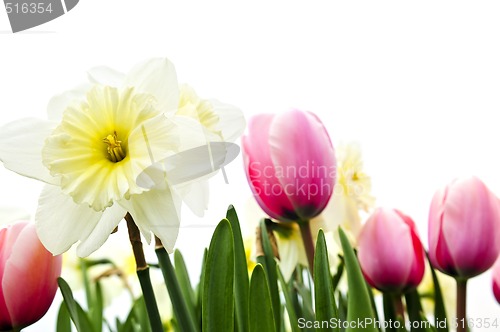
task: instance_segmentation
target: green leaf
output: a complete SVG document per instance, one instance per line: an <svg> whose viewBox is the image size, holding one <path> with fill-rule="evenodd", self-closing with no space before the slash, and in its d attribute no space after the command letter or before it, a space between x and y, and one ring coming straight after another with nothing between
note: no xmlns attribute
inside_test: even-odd
<svg viewBox="0 0 500 332"><path fill-rule="evenodd" d="M274 319L273 309L277 309L272 307L270 294L266 278L262 265L257 264L253 271L250 283L249 312L250 327L249 332L270 332L277 331ZM228 329L223 331L229 331Z"/></svg>
<svg viewBox="0 0 500 332"><path fill-rule="evenodd" d="M203 257L199 283L197 286L197 307L196 314L197 312L196 318L198 323L197 326L201 326L202 324L202 311L203 291L205 271L206 262L208 254L208 250L209 249L205 248Z"/></svg>
<svg viewBox="0 0 500 332"><path fill-rule="evenodd" d="M314 260L314 278L316 321L328 321L333 318L338 318L337 308L335 303L334 292L330 270L327 248L323 230L320 230L318 235ZM336 328L317 328L316 331L339 331L338 327Z"/></svg>
<svg viewBox="0 0 500 332"><path fill-rule="evenodd" d="M96 332L101 332L103 323L103 305L104 307L102 291L100 283L97 281L94 286L95 292L94 296L92 298L93 303L89 311L90 318Z"/></svg>
<svg viewBox="0 0 500 332"><path fill-rule="evenodd" d="M278 277L285 300L285 304L287 311L292 332L300 332L300 328L298 326L298 318L296 313L295 310L294 302L291 296L290 291L288 288L288 285L284 279L284 278L279 268L277 268L277 273Z"/></svg>
<svg viewBox="0 0 500 332"><path fill-rule="evenodd" d="M234 288L235 300L236 322L239 331L243 332L247 330L249 325L248 310L249 282L247 260L238 217L235 208L231 205L227 209L226 217L229 221L232 227L233 235L235 263Z"/></svg>
<svg viewBox="0 0 500 332"><path fill-rule="evenodd" d="M449 321L445 318L447 317L446 312L444 301L441 289L437 275L435 270L430 263L428 259L431 270L434 288L434 316L435 322L440 322ZM447 326L451 324L441 324L445 326L437 326L437 324L435 328L437 332L448 332L449 330Z"/></svg>
<svg viewBox="0 0 500 332"><path fill-rule="evenodd" d="M281 324L281 316L279 311L281 306L278 284L277 271L277 266L274 254L267 230L266 223L266 219L262 219L260 223L260 227L262 248L264 252L264 256L257 257L257 262L262 264L266 274L267 279L270 292L275 324L278 331Z"/></svg>
<svg viewBox="0 0 500 332"><path fill-rule="evenodd" d="M337 271L335 275L333 276L332 281L334 291L336 290L341 279L343 274L344 268L344 262L343 257L340 257L340 261L337 267Z"/></svg>
<svg viewBox="0 0 500 332"><path fill-rule="evenodd" d="M57 327L56 331L59 332L71 332L71 322L69 314L67 307L65 303L61 303L57 318Z"/></svg>
<svg viewBox="0 0 500 332"><path fill-rule="evenodd" d="M339 233L344 255L345 263L345 267L347 275L348 287L349 292L348 299L347 322L353 322L370 320L375 322L375 317L365 280L362 274L358 261L352 248L343 230L339 227ZM363 331L368 332L376 332L378 331L375 324L367 324ZM346 328L346 332L358 331L359 329L355 326Z"/></svg>
<svg viewBox="0 0 500 332"><path fill-rule="evenodd" d="M190 315L193 322L196 316L196 302L195 293L192 286L186 266L185 262L182 255L180 251L176 250L174 253L175 273L183 296L188 310L190 311Z"/></svg>
<svg viewBox="0 0 500 332"><path fill-rule="evenodd" d="M74 300L73 294L68 284L64 279L59 277L58 282L59 288L63 296L64 302L66 304L68 311L70 317L78 331L79 332L94 332L94 329L87 315L83 310L79 304Z"/></svg>
<svg viewBox="0 0 500 332"><path fill-rule="evenodd" d="M159 248L155 250L163 276L171 301L176 320L183 331L190 332L194 332L198 331L197 324L195 324L194 316L194 310L189 309L186 298L190 296L184 294L181 288L176 272L173 267L169 256L165 248ZM190 286L184 285L186 287Z"/></svg>
<svg viewBox="0 0 500 332"><path fill-rule="evenodd" d="M419 322L411 325L411 332L425 332L426 330L425 326L428 319L422 320L423 315L423 311L422 306L420 300L420 296L417 289L412 289L405 294L405 297L408 315L410 322Z"/></svg>
<svg viewBox="0 0 500 332"><path fill-rule="evenodd" d="M227 219L223 219L216 228L211 241L205 266L205 270L202 307L202 330L205 332L211 332L232 331L234 327L234 299L233 294L234 288L234 260L233 237L230 223Z"/></svg>

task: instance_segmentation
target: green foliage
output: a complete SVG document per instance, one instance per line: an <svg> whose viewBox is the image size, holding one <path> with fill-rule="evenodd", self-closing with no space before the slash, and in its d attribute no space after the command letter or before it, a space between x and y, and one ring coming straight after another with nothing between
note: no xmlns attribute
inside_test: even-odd
<svg viewBox="0 0 500 332"><path fill-rule="evenodd" d="M163 249L157 249L158 265L162 272L172 305L173 315L169 321L164 323L163 330L189 332L210 331L220 332L317 331L352 332L356 331L381 332L375 325L356 326L356 322L369 320L378 321L373 292L364 279L355 253L343 231L339 230L343 253L332 275L324 231L319 232L316 244L314 260L314 281L306 267L297 266L290 280L285 280L277 262L269 233L277 227L269 220L261 220L259 227L261 247L258 251L257 264L249 278L248 265L238 217L235 208L231 206L227 209L226 218L220 221L213 234L209 249L205 250L199 282L191 282L183 255L178 250L171 256ZM103 317L104 305L101 283L89 279L88 270L101 264L113 264L110 260L80 261L83 276L87 311L74 299L72 291L62 277L58 281L64 300L57 318L57 332L71 332L73 327L79 332L102 332L106 330L113 332L151 332L147 307L149 303L141 297L133 301L125 320L115 319L112 325ZM394 307L394 296L404 296L407 310L405 316L412 322L425 322L430 325L423 313L418 292L413 290L403 294L383 294L384 319L394 321L401 320L402 316L397 316ZM437 278L433 272L435 287L436 317L442 320L445 316L444 305ZM413 328L411 332L448 332L429 325L420 329ZM344 275L347 279L348 293L339 286ZM387 329L383 332L406 332L403 326L399 329ZM346 324L333 326L320 323L334 321ZM288 253L279 253L282 257ZM148 274L140 278L149 278Z"/></svg>
<svg viewBox="0 0 500 332"><path fill-rule="evenodd" d="M271 304L271 297L263 268L261 264L257 264L253 271L251 279L250 287L249 310L249 319L250 323L249 328L249 332L258 332L267 331L272 332L277 330L274 320L273 308Z"/></svg>
<svg viewBox="0 0 500 332"><path fill-rule="evenodd" d="M234 259L234 254L233 235L229 221L225 219L220 222L215 231L211 241L205 266L205 271L202 300L202 330L205 332L210 332L231 331L234 326Z"/></svg>

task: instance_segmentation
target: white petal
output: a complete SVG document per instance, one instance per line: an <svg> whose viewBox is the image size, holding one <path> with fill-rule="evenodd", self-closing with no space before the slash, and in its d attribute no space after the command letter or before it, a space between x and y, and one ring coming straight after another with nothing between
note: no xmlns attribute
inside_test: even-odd
<svg viewBox="0 0 500 332"><path fill-rule="evenodd" d="M83 239L81 243L77 246L77 255L81 257L85 257L89 255L101 247L108 238L111 233L125 216L126 212L120 205L114 203L114 205L106 209L103 213L101 218L95 227L87 238Z"/></svg>
<svg viewBox="0 0 500 332"><path fill-rule="evenodd" d="M245 129L246 125L246 121L243 114L239 109L234 106L227 104L222 103L216 100L209 100L213 107L213 112L217 114L219 118L219 122L217 125L218 130L221 132L223 140L226 142L233 142L240 137L243 133Z"/></svg>
<svg viewBox="0 0 500 332"><path fill-rule="evenodd" d="M64 112L68 107L74 103L78 103L84 101L86 97L87 92L90 90L92 85L88 83L86 83L76 87L72 90L67 91L52 97L48 104L47 109L48 119L52 121L60 121Z"/></svg>
<svg viewBox="0 0 500 332"><path fill-rule="evenodd" d="M175 192L181 197L183 202L187 205L194 214L200 217L204 215L205 210L209 209L208 208L209 190L208 180L202 180L200 181L192 182L175 186Z"/></svg>
<svg viewBox="0 0 500 332"><path fill-rule="evenodd" d="M138 195L134 195L127 201L121 201L120 203L132 216L136 224L140 226L141 232L152 232L161 240L163 245L169 253L172 253L178 235L180 222L180 206L181 200L174 194L168 188L164 190L152 190Z"/></svg>
<svg viewBox="0 0 500 332"><path fill-rule="evenodd" d="M108 67L104 66L99 66L90 69L87 73L88 74L88 78L91 83L96 84L115 87L121 87L125 81L126 75L120 72Z"/></svg>
<svg viewBox="0 0 500 332"><path fill-rule="evenodd" d="M38 207L35 218L38 236L45 247L53 254L57 255L65 252L76 242L87 238L93 230L102 216L102 212L96 212L87 205L80 204L76 204L71 197L63 193L59 186L46 185L40 195Z"/></svg>
<svg viewBox="0 0 500 332"><path fill-rule="evenodd" d="M157 100L159 109L165 113L172 114L177 110L179 97L179 89L175 69L172 63L167 58L154 58L137 65L130 71L125 80L125 86L134 87L137 92L152 94Z"/></svg>
<svg viewBox="0 0 500 332"><path fill-rule="evenodd" d="M48 121L34 118L24 118L7 124L0 128L0 159L4 164L5 167L19 174L53 184L59 183L58 179L51 176L48 170L42 163L42 148L46 139L51 133L56 126L56 124Z"/></svg>

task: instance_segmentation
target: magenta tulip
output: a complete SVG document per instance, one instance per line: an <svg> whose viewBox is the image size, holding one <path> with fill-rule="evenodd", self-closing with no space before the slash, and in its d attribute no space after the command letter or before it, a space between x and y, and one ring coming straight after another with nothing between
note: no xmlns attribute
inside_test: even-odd
<svg viewBox="0 0 500 332"><path fill-rule="evenodd" d="M358 244L358 256L361 268L367 282L372 286L382 291L399 293L418 286L423 277L425 269L425 253L414 223L410 218L397 210L382 208L377 208L369 218L360 233Z"/></svg>
<svg viewBox="0 0 500 332"><path fill-rule="evenodd" d="M54 298L57 288L57 279L60 275L62 260L61 256L54 256L45 249L38 238L33 224L25 222L20 222L5 228L0 229L0 331L19 329L38 321L48 310Z"/></svg>
<svg viewBox="0 0 500 332"><path fill-rule="evenodd" d="M260 206L270 217L282 221L306 221L320 214L327 204L333 192L336 174L336 162L334 150L328 134L319 118L311 113L297 110L293 110L278 115L264 114L256 116L250 120L248 134L243 137L243 153L246 173L252 190Z"/></svg>
<svg viewBox="0 0 500 332"><path fill-rule="evenodd" d="M500 259L497 259L496 263L493 265L492 272L492 283L493 293L498 303L500 304Z"/></svg>
<svg viewBox="0 0 500 332"><path fill-rule="evenodd" d="M429 216L429 257L432 265L446 274L463 279L473 277L484 272L493 265L500 251L500 204L496 196L478 179L474 177L455 180L444 188L436 192L432 200Z"/></svg>

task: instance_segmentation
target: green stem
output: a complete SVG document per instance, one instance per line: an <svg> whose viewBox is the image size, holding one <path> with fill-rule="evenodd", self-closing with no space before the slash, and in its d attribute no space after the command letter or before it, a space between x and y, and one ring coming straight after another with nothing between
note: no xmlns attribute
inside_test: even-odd
<svg viewBox="0 0 500 332"><path fill-rule="evenodd" d="M145 259L140 236L140 232L131 215L127 213L126 218L129 236L137 266L137 273L144 298L152 332L163 332L163 328L154 293L150 278L149 269Z"/></svg>
<svg viewBox="0 0 500 332"><path fill-rule="evenodd" d="M172 304L179 326L182 331L194 332L199 330L196 327L194 317L191 315L186 302L184 298L177 278L175 274L174 268L167 252L162 245L158 246L158 242L157 240L156 253L161 271L166 284L169 295L172 300Z"/></svg>
<svg viewBox="0 0 500 332"><path fill-rule="evenodd" d="M403 323L404 326L405 318L405 313L404 306L403 306L401 294L398 293L393 295L394 301L394 305L396 317L398 319L400 318L402 323Z"/></svg>
<svg viewBox="0 0 500 332"><path fill-rule="evenodd" d="M300 230L303 242L305 248L309 266L309 270L311 274L312 277L313 275L315 248L313 240L309 221L302 221L298 223L299 225Z"/></svg>
<svg viewBox="0 0 500 332"><path fill-rule="evenodd" d="M457 332L467 332L466 309L466 301L467 283L466 279L462 280L457 278L457 319L458 323Z"/></svg>

